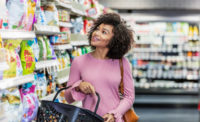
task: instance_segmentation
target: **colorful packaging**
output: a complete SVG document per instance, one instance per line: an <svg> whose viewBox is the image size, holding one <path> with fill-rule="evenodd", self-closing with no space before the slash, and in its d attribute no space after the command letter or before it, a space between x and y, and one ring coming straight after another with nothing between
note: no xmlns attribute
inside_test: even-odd
<svg viewBox="0 0 200 122"><path fill-rule="evenodd" d="M26 0L27 2L26 8L27 6L26 10L27 8L26 13L27 11L26 16L26 21L25 30L30 31L32 30L32 26L34 22L35 11L36 9L37 0Z"/></svg>
<svg viewBox="0 0 200 122"><path fill-rule="evenodd" d="M22 103L20 98L20 94L18 88L10 88L12 89L5 90L1 93L3 93L1 101L2 102L4 103L4 114L6 119L4 119L8 122L21 122L23 108Z"/></svg>
<svg viewBox="0 0 200 122"><path fill-rule="evenodd" d="M0 3L0 9L1 7L0 16L0 29L8 29L8 11L6 7L6 0L1 0Z"/></svg>
<svg viewBox="0 0 200 122"><path fill-rule="evenodd" d="M9 66L9 69L8 70L4 70L3 77L3 79L11 78L22 75L22 69L19 56L18 54L20 47L21 40L8 40L4 42L4 46L6 50L7 48L7 61L9 62L7 62Z"/></svg>
<svg viewBox="0 0 200 122"><path fill-rule="evenodd" d="M34 42L34 41L29 40L27 41L25 40L21 42L21 52L20 54L21 60L23 71L23 75L25 75L33 73L35 68L35 60L32 48L31 47Z"/></svg>
<svg viewBox="0 0 200 122"><path fill-rule="evenodd" d="M52 51L49 40L45 35L43 38L43 39L45 43L46 47L47 55L47 59L52 59Z"/></svg>
<svg viewBox="0 0 200 122"><path fill-rule="evenodd" d="M45 60L47 55L46 46L44 42L43 37L40 36L36 39L38 39L38 43L40 51L39 54L39 62L41 60Z"/></svg>
<svg viewBox="0 0 200 122"><path fill-rule="evenodd" d="M25 0L7 0L7 3L6 4L8 9L8 13L9 29L22 28L24 28L25 25L22 25L26 23L22 21L25 20L26 14L25 7L26 5Z"/></svg>
<svg viewBox="0 0 200 122"><path fill-rule="evenodd" d="M51 3L49 4L47 4L44 6L43 7L46 19L47 25L56 26L58 26L59 19L58 18L58 12L56 7L55 4Z"/></svg>
<svg viewBox="0 0 200 122"><path fill-rule="evenodd" d="M34 120L37 115L37 113L39 105L39 101L35 93L35 86L33 85L30 87L29 85L28 87L26 86L20 89L21 98L23 106L23 111L22 122L29 122L33 120Z"/></svg>
<svg viewBox="0 0 200 122"><path fill-rule="evenodd" d="M35 89L35 91L39 99L45 97L47 93L47 83L46 78L44 74L45 73L38 73L34 75L34 77L35 79L33 84L36 86Z"/></svg>
<svg viewBox="0 0 200 122"><path fill-rule="evenodd" d="M38 62L39 58L40 48L39 47L37 37L36 39L35 37L34 42L32 46L33 52L35 57L35 61Z"/></svg>

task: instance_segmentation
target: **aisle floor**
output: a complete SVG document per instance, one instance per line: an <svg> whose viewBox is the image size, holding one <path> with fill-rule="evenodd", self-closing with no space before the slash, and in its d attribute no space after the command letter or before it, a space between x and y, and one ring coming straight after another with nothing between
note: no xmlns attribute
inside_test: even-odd
<svg viewBox="0 0 200 122"><path fill-rule="evenodd" d="M199 122L198 117L198 113L197 109L193 108L135 108L136 113L140 116L140 118L139 122Z"/></svg>

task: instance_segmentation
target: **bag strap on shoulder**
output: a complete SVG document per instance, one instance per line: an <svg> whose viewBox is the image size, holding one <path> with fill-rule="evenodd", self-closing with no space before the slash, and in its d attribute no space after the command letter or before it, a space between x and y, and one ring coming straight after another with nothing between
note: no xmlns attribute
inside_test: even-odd
<svg viewBox="0 0 200 122"><path fill-rule="evenodd" d="M119 62L121 74L121 81L119 87L119 91L123 96L124 92L124 82L123 84L124 74L123 63L122 59L123 58L119 59Z"/></svg>

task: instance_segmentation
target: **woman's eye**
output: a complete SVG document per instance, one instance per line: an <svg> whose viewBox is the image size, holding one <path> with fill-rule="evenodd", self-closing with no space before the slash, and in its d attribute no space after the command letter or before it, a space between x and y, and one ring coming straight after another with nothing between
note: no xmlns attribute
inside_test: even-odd
<svg viewBox="0 0 200 122"><path fill-rule="evenodd" d="M105 31L101 32L104 34L107 34L107 32Z"/></svg>

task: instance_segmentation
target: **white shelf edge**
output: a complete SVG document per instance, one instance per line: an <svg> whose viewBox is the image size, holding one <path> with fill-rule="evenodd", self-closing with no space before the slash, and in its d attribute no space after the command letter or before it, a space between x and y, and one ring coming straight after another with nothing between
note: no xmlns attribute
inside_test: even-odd
<svg viewBox="0 0 200 122"><path fill-rule="evenodd" d="M69 49L69 50L73 48L71 44L64 44L62 45L53 45L53 48L56 50L64 50Z"/></svg>
<svg viewBox="0 0 200 122"><path fill-rule="evenodd" d="M60 30L58 26L54 26L42 25L38 25L36 24L34 25L35 29L35 33L37 34L46 35L51 35L60 34Z"/></svg>
<svg viewBox="0 0 200 122"><path fill-rule="evenodd" d="M62 78L58 78L58 80L57 80L59 84L62 84L67 82L69 78L68 74L66 77Z"/></svg>
<svg viewBox="0 0 200 122"><path fill-rule="evenodd" d="M71 3L67 4L59 1L60 0L56 0L56 5L59 6L63 7L67 9L72 9L72 7Z"/></svg>
<svg viewBox="0 0 200 122"><path fill-rule="evenodd" d="M75 46L88 45L89 45L89 42L86 40L82 41L73 41L69 42L71 43L71 45Z"/></svg>
<svg viewBox="0 0 200 122"><path fill-rule="evenodd" d="M74 26L70 23L68 22L67 22L59 22L59 26L64 27L69 27L70 28Z"/></svg>
<svg viewBox="0 0 200 122"><path fill-rule="evenodd" d="M4 39L25 39L23 40L30 39L34 39L36 36L34 32L33 31L29 31L17 30L0 30L0 34L3 40Z"/></svg>
<svg viewBox="0 0 200 122"><path fill-rule="evenodd" d="M40 99L41 100L43 100L52 101L54 97L56 94L57 93L53 93L51 94L46 96Z"/></svg>
<svg viewBox="0 0 200 122"><path fill-rule="evenodd" d="M30 82L34 81L34 74L29 74L31 75L26 75L13 78L8 79L0 80L0 90L3 89L9 88L17 86Z"/></svg>
<svg viewBox="0 0 200 122"><path fill-rule="evenodd" d="M47 60L36 62L36 63L35 69L37 69L35 70L40 69L53 66L58 66L59 64L57 59L53 60Z"/></svg>

